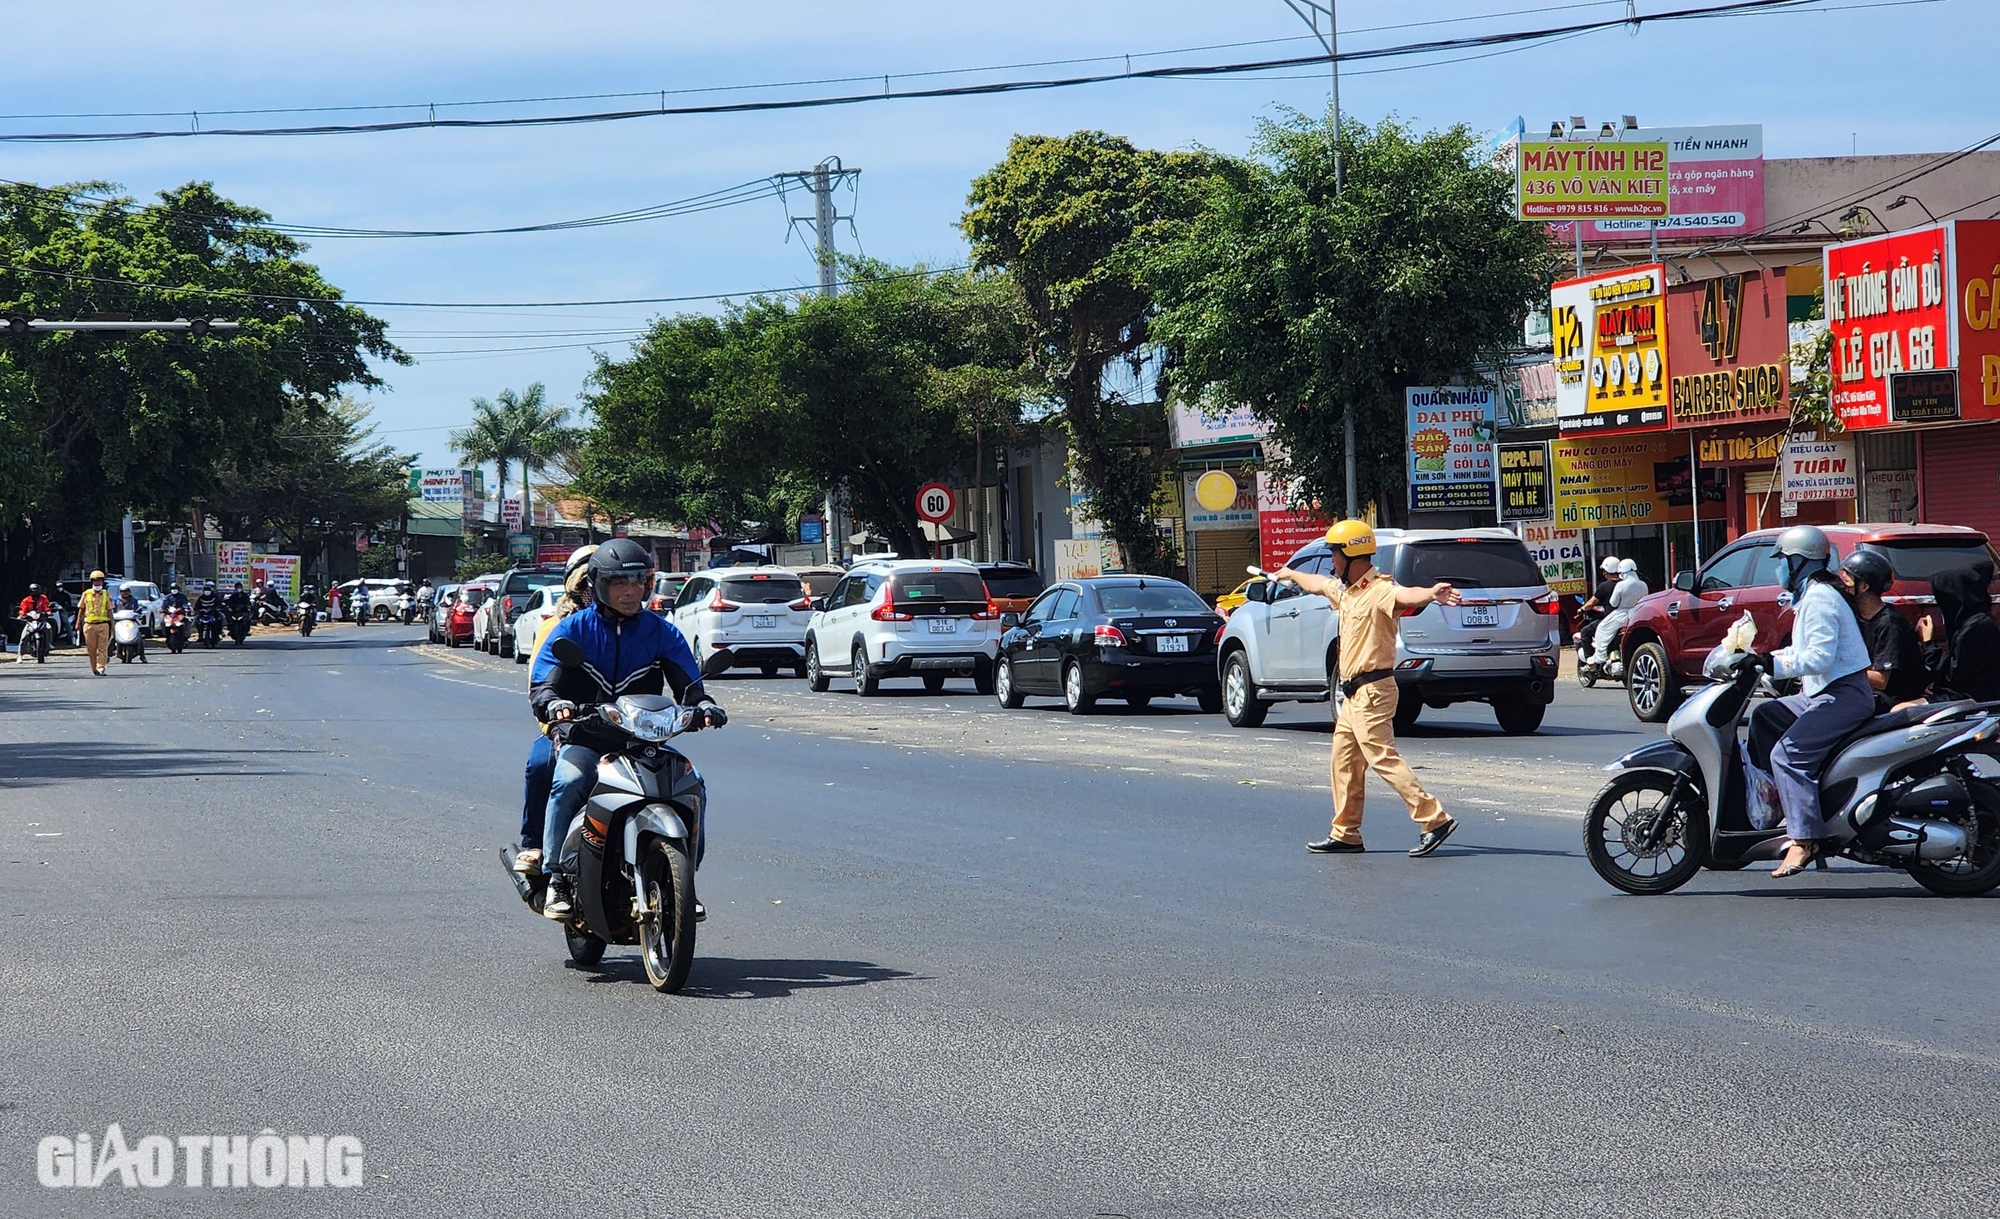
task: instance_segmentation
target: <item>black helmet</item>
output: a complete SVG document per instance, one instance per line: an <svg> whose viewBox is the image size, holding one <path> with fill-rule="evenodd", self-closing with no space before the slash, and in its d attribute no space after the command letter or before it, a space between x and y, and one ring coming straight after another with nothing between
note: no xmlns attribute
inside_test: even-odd
<svg viewBox="0 0 2000 1219"><path fill-rule="evenodd" d="M1852 577L1858 590L1882 594L1890 588L1894 578L1892 566L1885 556L1875 551L1857 549L1844 560L1840 569Z"/></svg>
<svg viewBox="0 0 2000 1219"><path fill-rule="evenodd" d="M650 553L638 543L628 538L617 538L598 547L588 561L593 596L601 603L605 600L604 580L614 576L644 578L654 567Z"/></svg>
<svg viewBox="0 0 2000 1219"><path fill-rule="evenodd" d="M29 594L34 595L40 594L41 590L41 586L37 583L31 583L28 587Z"/></svg>

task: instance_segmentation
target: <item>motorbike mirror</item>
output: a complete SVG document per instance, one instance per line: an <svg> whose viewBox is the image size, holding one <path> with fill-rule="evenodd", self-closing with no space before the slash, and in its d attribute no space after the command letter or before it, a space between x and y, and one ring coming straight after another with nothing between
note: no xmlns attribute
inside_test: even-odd
<svg viewBox="0 0 2000 1219"><path fill-rule="evenodd" d="M586 655L574 639L564 636L549 641L548 646L557 659L565 665L578 666L587 663Z"/></svg>
<svg viewBox="0 0 2000 1219"><path fill-rule="evenodd" d="M1676 572L1673 578L1673 587L1679 591L1690 592L1695 590L1696 572L1689 570Z"/></svg>

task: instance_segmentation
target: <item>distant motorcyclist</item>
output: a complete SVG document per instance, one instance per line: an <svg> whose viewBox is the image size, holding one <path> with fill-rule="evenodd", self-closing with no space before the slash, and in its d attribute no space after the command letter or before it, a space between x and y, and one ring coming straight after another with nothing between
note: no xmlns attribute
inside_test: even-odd
<svg viewBox="0 0 2000 1219"><path fill-rule="evenodd" d="M579 707L606 702L618 696L672 694L683 705L705 709L698 726L721 726L728 718L703 687L697 662L683 634L660 616L643 610L653 568L649 552L631 539L616 539L599 547L588 561L593 606L562 620L549 632L548 642L566 638L577 644L586 658L582 665L564 664L549 647L534 658L530 702L537 719L550 726L559 747L551 792L544 819L543 863L551 878L543 912L559 922L570 917L573 880L559 869L560 851L571 821L588 797L601 755L619 743L619 735L589 719L576 719Z"/></svg>
<svg viewBox="0 0 2000 1219"><path fill-rule="evenodd" d="M223 599L223 607L233 615L248 615L252 607L251 599L240 581L233 584L231 590Z"/></svg>
<svg viewBox="0 0 2000 1219"><path fill-rule="evenodd" d="M1593 645L1595 628L1609 612L1609 605L1616 588L1621 560L1615 556L1607 555L1600 564L1602 578L1595 586L1590 597L1579 607L1577 642L1583 646L1583 659L1586 663L1596 655Z"/></svg>
<svg viewBox="0 0 2000 1219"><path fill-rule="evenodd" d="M31 583L19 606L16 617L25 621L31 613L39 613L45 616L53 615L51 603L38 583ZM19 649L17 660L27 660L30 651L25 645Z"/></svg>
<svg viewBox="0 0 2000 1219"><path fill-rule="evenodd" d="M1821 771L1837 743L1875 714L1875 693L1866 676L1872 660L1855 614L1830 567L1831 543L1820 528L1803 524L1783 531L1773 552L1785 565L1784 588L1793 598L1792 645L1767 655L1751 653L1738 660L1737 665L1755 667L1779 679L1800 679L1801 692L1765 703L1752 712L1747 749L1752 771L1770 773L1790 841L1775 878L1797 875L1819 856L1826 836L1818 786Z"/></svg>
<svg viewBox="0 0 2000 1219"><path fill-rule="evenodd" d="M180 584L174 584L164 599L163 604L163 612L175 609L181 610L184 614L190 611L191 607L189 600Z"/></svg>
<svg viewBox="0 0 2000 1219"><path fill-rule="evenodd" d="M255 603L267 622L275 624L282 624L287 621L291 608L273 585L262 584Z"/></svg>
<svg viewBox="0 0 2000 1219"><path fill-rule="evenodd" d="M1648 586L1639 575L1636 562L1625 558L1619 563L1617 580L1606 603L1608 611L1596 630L1592 652L1593 656L1599 658L1607 656L1616 646L1618 636L1631 620L1633 610L1648 593Z"/></svg>
<svg viewBox="0 0 2000 1219"><path fill-rule="evenodd" d="M367 581L363 579L357 582L353 597L354 615L357 625L366 625L370 619L371 591Z"/></svg>

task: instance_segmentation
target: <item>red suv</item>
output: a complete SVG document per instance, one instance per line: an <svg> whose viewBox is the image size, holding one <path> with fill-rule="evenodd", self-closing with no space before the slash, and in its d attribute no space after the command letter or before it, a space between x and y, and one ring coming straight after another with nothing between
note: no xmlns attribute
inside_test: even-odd
<svg viewBox="0 0 2000 1219"><path fill-rule="evenodd" d="M1698 572L1677 572L1673 588L1647 596L1635 609L1622 641L1629 701L1639 720L1663 723L1681 699L1683 684L1701 684L1704 660L1744 611L1750 612L1758 625L1756 648L1765 652L1784 645L1792 625L1788 599L1781 605L1783 564L1772 552L1781 528L1748 533L1716 553ZM1985 534L1962 526L1853 524L1824 527L1833 545L1835 565L1857 548L1877 550L1889 559L1896 579L1886 599L1914 621L1932 613L1931 577L1943 571L1996 561Z"/></svg>

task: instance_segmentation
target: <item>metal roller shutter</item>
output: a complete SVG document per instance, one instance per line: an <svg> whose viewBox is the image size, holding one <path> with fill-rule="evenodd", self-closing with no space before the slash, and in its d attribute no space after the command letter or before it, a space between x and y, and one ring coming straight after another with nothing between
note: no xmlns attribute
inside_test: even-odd
<svg viewBox="0 0 2000 1219"><path fill-rule="evenodd" d="M1256 531L1218 530L1190 531L1187 536L1191 544L1190 573L1194 590L1210 599L1230 591L1247 578L1246 567L1260 561L1259 538Z"/></svg>
<svg viewBox="0 0 2000 1219"><path fill-rule="evenodd" d="M1919 437L1918 519L1926 523L1971 526L2000 541L2000 426L1990 425L1925 432Z"/></svg>

